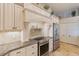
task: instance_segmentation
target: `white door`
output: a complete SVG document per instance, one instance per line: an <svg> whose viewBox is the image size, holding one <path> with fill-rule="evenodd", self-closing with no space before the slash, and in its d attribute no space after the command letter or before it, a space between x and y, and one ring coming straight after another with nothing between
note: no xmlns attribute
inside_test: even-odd
<svg viewBox="0 0 79 59"><path fill-rule="evenodd" d="M4 18L3 14L4 10L3 12L3 7L4 7L2 3L0 3L0 31L3 30L3 22Z"/></svg>
<svg viewBox="0 0 79 59"><path fill-rule="evenodd" d="M10 3L12 4L8 3L5 3L4 6L4 26L5 30L12 30L14 26L14 4Z"/></svg>
<svg viewBox="0 0 79 59"><path fill-rule="evenodd" d="M70 23L66 24L67 26L67 32L66 30L67 34L67 42L73 44L77 44L77 41L79 43L77 40L77 38L79 35L79 30L78 26L79 28L79 23Z"/></svg>
<svg viewBox="0 0 79 59"><path fill-rule="evenodd" d="M22 30L23 26L23 7L19 6L20 5L15 5L15 26L17 30Z"/></svg>
<svg viewBox="0 0 79 59"><path fill-rule="evenodd" d="M64 42L73 44L77 45L79 42L79 40L77 40L79 35L79 30L78 26L79 28L79 23L64 23L66 24L61 24L61 29L60 27L61 31L60 33L61 41L65 41Z"/></svg>
<svg viewBox="0 0 79 59"><path fill-rule="evenodd" d="M66 32L67 34L67 25L65 24L60 24L60 41L64 41L62 42L66 41L67 37Z"/></svg>

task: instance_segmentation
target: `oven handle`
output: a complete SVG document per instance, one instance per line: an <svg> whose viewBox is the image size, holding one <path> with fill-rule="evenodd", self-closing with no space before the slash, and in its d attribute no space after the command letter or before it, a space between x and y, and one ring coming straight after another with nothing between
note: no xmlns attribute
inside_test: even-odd
<svg viewBox="0 0 79 59"><path fill-rule="evenodd" d="M49 43L49 41L41 43L38 45L41 46L45 44Z"/></svg>

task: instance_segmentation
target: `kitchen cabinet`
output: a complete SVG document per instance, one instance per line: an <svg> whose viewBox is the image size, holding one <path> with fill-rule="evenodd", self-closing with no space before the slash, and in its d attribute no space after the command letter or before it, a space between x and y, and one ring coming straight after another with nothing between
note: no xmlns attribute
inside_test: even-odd
<svg viewBox="0 0 79 59"><path fill-rule="evenodd" d="M3 18L4 20L3 14L4 12L3 11L4 7L3 9L4 6L1 2L0 5L0 31L4 30L3 29Z"/></svg>
<svg viewBox="0 0 79 59"><path fill-rule="evenodd" d="M0 31L3 30L3 4L0 4Z"/></svg>
<svg viewBox="0 0 79 59"><path fill-rule="evenodd" d="M23 28L23 7L19 6L20 5L15 5L15 12L14 10L15 14L14 13L15 17L14 16L15 20L14 18L15 22L15 28L18 30L22 30Z"/></svg>
<svg viewBox="0 0 79 59"><path fill-rule="evenodd" d="M37 56L38 55L37 48L37 44L32 44L34 45L30 45L23 48L18 49L13 51L8 54L10 56Z"/></svg>
<svg viewBox="0 0 79 59"><path fill-rule="evenodd" d="M4 30L12 30L14 27L14 4L10 4L6 3L4 5L4 11L3 9L4 13Z"/></svg>
<svg viewBox="0 0 79 59"><path fill-rule="evenodd" d="M23 18L24 20L23 15L23 7L15 4L13 3L7 3L3 4L0 4L0 30L4 31L2 30L6 31L13 30L22 30L23 28Z"/></svg>
<svg viewBox="0 0 79 59"><path fill-rule="evenodd" d="M4 55L7 56L9 56L9 54Z"/></svg>
<svg viewBox="0 0 79 59"><path fill-rule="evenodd" d="M53 51L53 38L51 39L49 39L49 52Z"/></svg>
<svg viewBox="0 0 79 59"><path fill-rule="evenodd" d="M18 49L13 51L9 53L9 56L25 56L25 48L20 48L22 49Z"/></svg>
<svg viewBox="0 0 79 59"><path fill-rule="evenodd" d="M38 54L37 49L37 47L38 49L37 44L32 44L34 45L27 46L26 49L26 55L29 56L37 56Z"/></svg>

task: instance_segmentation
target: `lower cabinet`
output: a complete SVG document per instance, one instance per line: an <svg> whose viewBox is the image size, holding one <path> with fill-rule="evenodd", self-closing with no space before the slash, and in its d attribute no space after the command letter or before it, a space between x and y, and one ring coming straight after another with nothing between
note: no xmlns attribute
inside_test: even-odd
<svg viewBox="0 0 79 59"><path fill-rule="evenodd" d="M16 50L9 53L9 56L25 56L25 48L21 48L21 49Z"/></svg>
<svg viewBox="0 0 79 59"><path fill-rule="evenodd" d="M26 47L15 50L4 56L8 56L6 55L11 56L37 56L38 55L37 50L38 52L37 48L37 44L33 44L33 45L26 46Z"/></svg>
<svg viewBox="0 0 79 59"><path fill-rule="evenodd" d="M38 55L37 50L38 52L37 48L37 44L32 44L34 45L31 45L25 48L26 50L26 55L29 56L37 56Z"/></svg>
<svg viewBox="0 0 79 59"><path fill-rule="evenodd" d="M9 54L4 55L7 56L9 56Z"/></svg>

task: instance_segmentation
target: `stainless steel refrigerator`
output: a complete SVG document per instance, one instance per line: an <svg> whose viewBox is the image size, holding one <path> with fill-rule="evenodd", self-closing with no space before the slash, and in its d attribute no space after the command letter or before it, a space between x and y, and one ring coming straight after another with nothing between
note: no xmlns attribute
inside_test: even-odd
<svg viewBox="0 0 79 59"><path fill-rule="evenodd" d="M57 50L55 49L59 48L60 44L58 43L60 42L59 37L59 24L55 23L53 23L53 50Z"/></svg>

